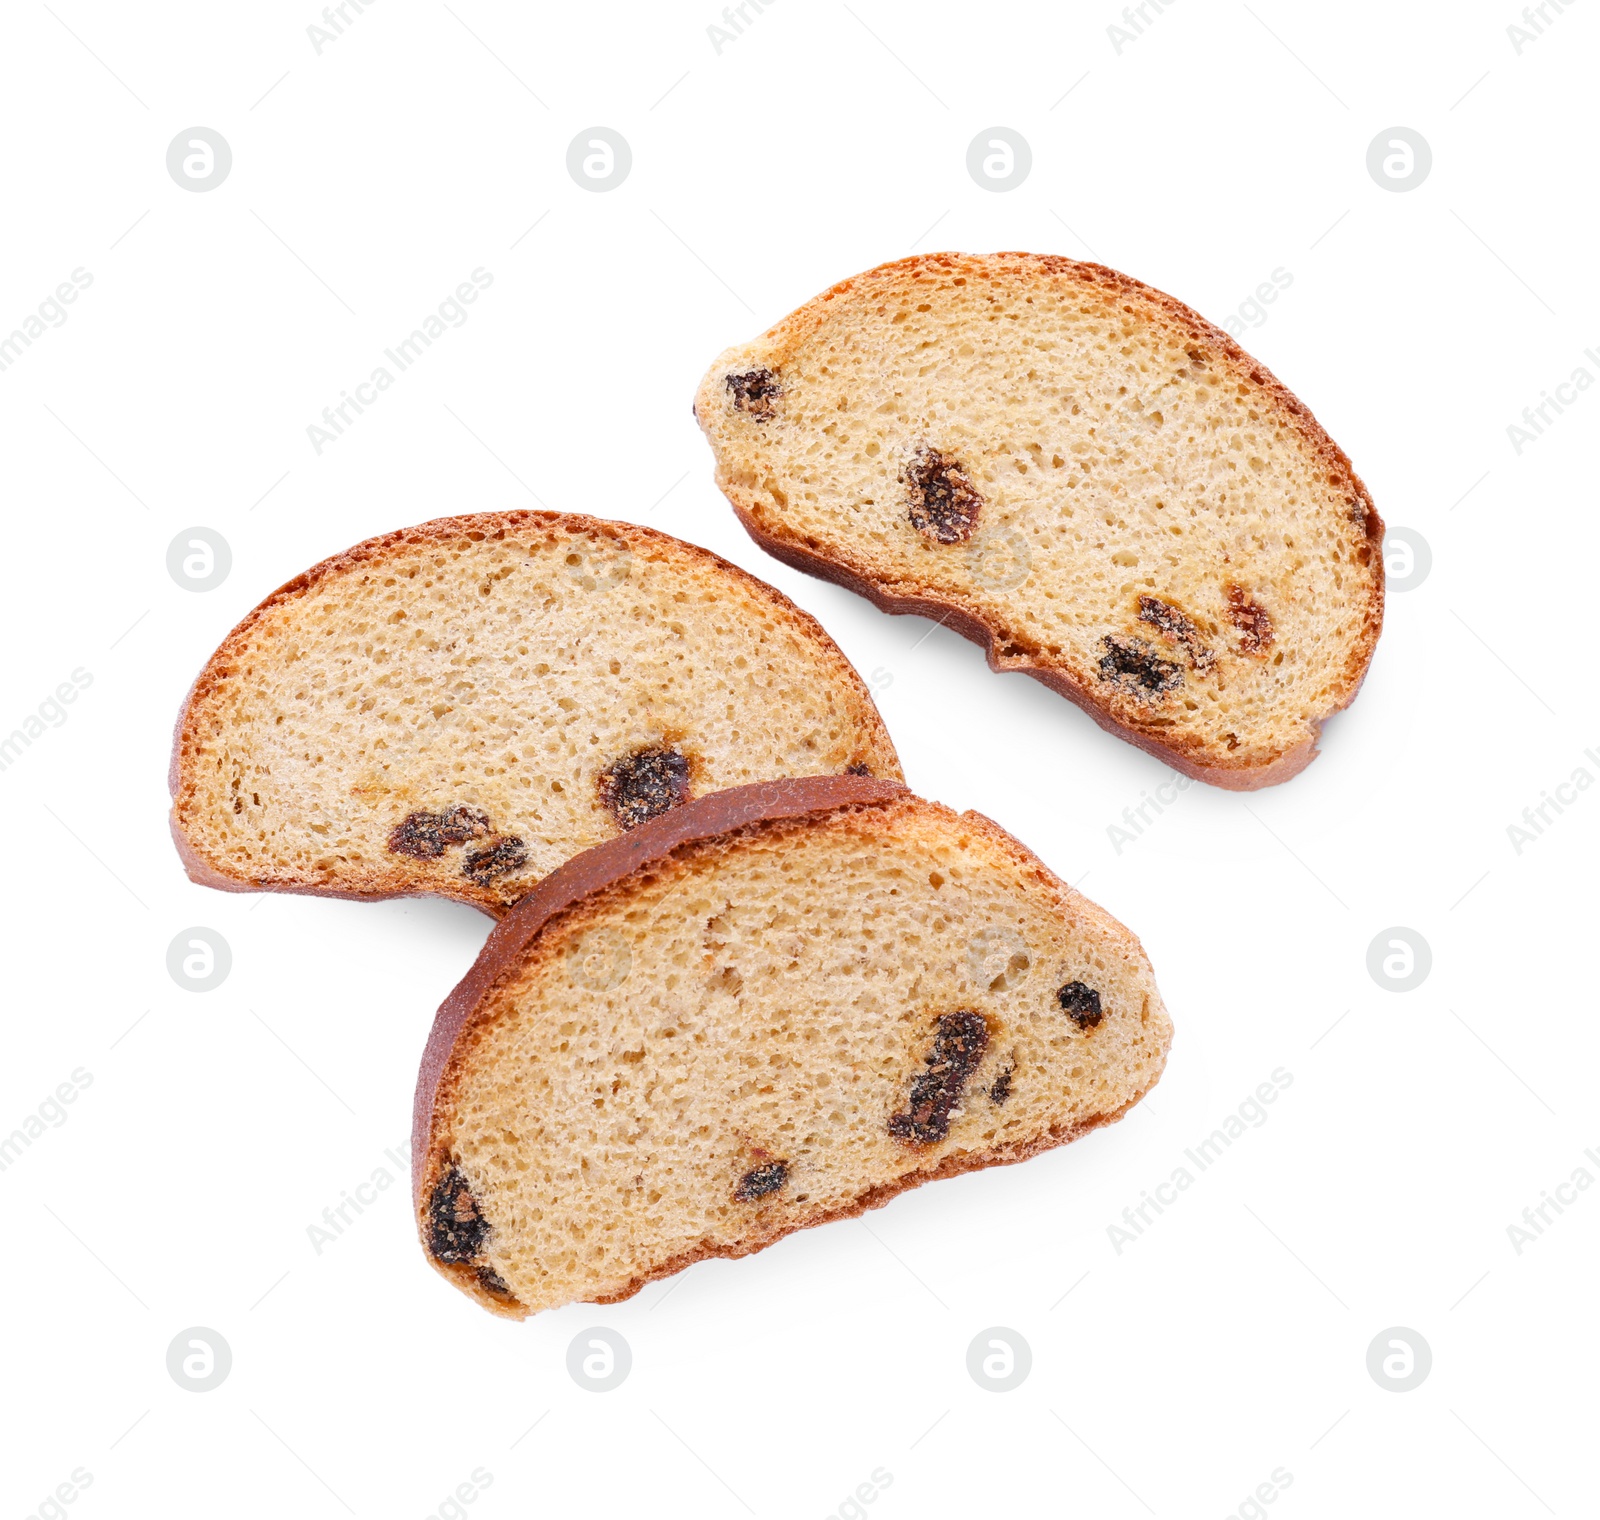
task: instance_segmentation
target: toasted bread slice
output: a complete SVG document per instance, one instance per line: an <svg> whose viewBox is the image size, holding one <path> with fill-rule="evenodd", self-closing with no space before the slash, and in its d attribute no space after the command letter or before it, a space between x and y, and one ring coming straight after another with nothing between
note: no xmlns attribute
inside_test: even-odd
<svg viewBox="0 0 1600 1520"><path fill-rule="evenodd" d="M642 527L544 511L445 518L365 542L316 566L269 597L230 634L197 679L178 721L171 774L173 834L193 880L232 891L278 890L363 898L430 894L461 900L497 916L564 860L694 796L763 779L848 772L900 778L896 753L866 687L821 626L774 589L707 551Z"/></svg>
<svg viewBox="0 0 1600 1520"><path fill-rule="evenodd" d="M992 668L1032 675L1081 706L1104 727L1196 778L1237 790L1284 781L1311 760L1322 721L1354 698L1380 631L1383 605L1382 522L1348 460L1291 392L1224 334L1173 298L1102 266L1016 252L985 256L935 254L893 262L836 285L755 340L722 353L699 386L695 412L715 451L718 482L753 538L782 561L860 592L885 610L936 617L985 647Z"/></svg>
<svg viewBox="0 0 1600 1520"><path fill-rule="evenodd" d="M990 821L923 801L892 782L844 777L768 782L707 797L581 856L550 876L493 931L478 962L440 1010L418 1077L413 1138L413 1195L424 1248L435 1266L487 1307L514 1318L575 1301L614 1302L705 1257L747 1255L798 1229L863 1212L924 1181L1026 1158L1118 1118L1159 1079L1172 1031L1139 941Z"/></svg>

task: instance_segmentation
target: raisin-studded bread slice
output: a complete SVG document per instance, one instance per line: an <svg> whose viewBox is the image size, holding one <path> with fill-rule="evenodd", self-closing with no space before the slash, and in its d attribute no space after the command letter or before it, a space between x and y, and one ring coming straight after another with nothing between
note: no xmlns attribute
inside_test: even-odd
<svg viewBox="0 0 1600 1520"><path fill-rule="evenodd" d="M548 878L494 929L476 965L440 1010L422 1064L415 1105L413 1194L423 1244L434 1265L487 1307L514 1318L579 1300L611 1303L704 1257L748 1255L797 1229L860 1213L923 1181L1026 1158L1120 1117L1160 1077L1172 1031L1139 941L989 820L923 801L892 782L844 777L768 782L705 798L573 860Z"/></svg>
<svg viewBox="0 0 1600 1520"><path fill-rule="evenodd" d="M365 542L313 568L268 598L230 634L200 675L179 718L171 774L174 834L193 880L226 889L310 892L361 898L429 894L464 900L496 916L567 858L701 794L765 779L851 772L899 778L897 756L867 689L823 628L774 589L707 551L639 526L541 511L446 518Z"/></svg>
<svg viewBox="0 0 1600 1520"><path fill-rule="evenodd" d="M1107 268L1054 257L1007 253L913 257L841 282L754 341L724 352L700 385L695 412L715 451L718 482L754 539L784 562L859 591L885 610L935 617L986 647L991 667L1028 673L1076 702L1102 725L1198 779L1240 790L1285 780L1311 760L1322 720L1354 699L1379 633L1383 608L1382 522L1349 462L1300 401L1228 337L1175 299Z"/></svg>

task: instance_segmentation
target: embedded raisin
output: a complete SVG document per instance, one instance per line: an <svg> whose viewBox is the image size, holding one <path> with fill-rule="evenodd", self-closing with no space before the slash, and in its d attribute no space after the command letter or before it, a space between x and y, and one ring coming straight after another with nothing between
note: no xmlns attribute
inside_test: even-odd
<svg viewBox="0 0 1600 1520"><path fill-rule="evenodd" d="M442 856L447 848L490 834L491 828L488 817L479 810L462 806L436 813L421 811L412 813L393 829L387 841L388 851L422 859L434 859Z"/></svg>
<svg viewBox="0 0 1600 1520"><path fill-rule="evenodd" d="M789 1174L789 1162L782 1160L761 1164L747 1172L735 1187L733 1196L736 1201L749 1202L782 1189L786 1185Z"/></svg>
<svg viewBox="0 0 1600 1520"><path fill-rule="evenodd" d="M690 766L687 757L669 745L640 751L617 761L600 775L598 784L600 799L622 829L627 830L665 813L690 799Z"/></svg>
<svg viewBox="0 0 1600 1520"><path fill-rule="evenodd" d="M913 527L938 543L951 544L968 540L972 535L983 500L958 461L936 449L923 446L900 478L909 486L909 519Z"/></svg>
<svg viewBox="0 0 1600 1520"><path fill-rule="evenodd" d="M989 1090L990 1101L997 1106L1004 1104L1011 1092L1015 1066L1013 1062L1009 1062L995 1080Z"/></svg>
<svg viewBox="0 0 1600 1520"><path fill-rule="evenodd" d="M1066 984L1058 990L1057 999L1062 1009L1079 1028L1085 1030L1095 1027L1102 1021L1103 1015L1099 992L1080 981L1075 980Z"/></svg>
<svg viewBox="0 0 1600 1520"><path fill-rule="evenodd" d="M1272 620L1266 610L1238 585L1231 585L1227 588L1228 606L1225 614L1239 632L1241 650L1247 654L1263 656L1273 641L1275 632Z"/></svg>
<svg viewBox="0 0 1600 1520"><path fill-rule="evenodd" d="M873 773L867 763L856 761L846 767L844 774L865 777L871 777Z"/></svg>
<svg viewBox="0 0 1600 1520"><path fill-rule="evenodd" d="M1164 695L1182 684L1183 672L1180 664L1161 658L1152 646L1142 639L1117 637L1109 634L1102 637L1102 645L1106 652L1099 661L1099 671L1103 680L1146 700Z"/></svg>
<svg viewBox="0 0 1600 1520"><path fill-rule="evenodd" d="M923 1061L929 1069L912 1081L907 1109L890 1117L887 1127L890 1135L909 1144L930 1144L944 1139L948 1133L953 1113L959 1104L969 1077L981 1061L988 1044L988 1027L981 1014L960 1010L940 1017L933 1048Z"/></svg>
<svg viewBox="0 0 1600 1520"><path fill-rule="evenodd" d="M1192 667L1199 672L1208 671L1215 663L1216 656L1206 643L1199 629L1181 608L1150 595L1139 596L1139 620L1156 628L1166 638L1182 647L1189 655Z"/></svg>
<svg viewBox="0 0 1600 1520"><path fill-rule="evenodd" d="M475 1274L479 1283L490 1292L498 1296L510 1298L514 1296L509 1286L493 1268L487 1265L478 1265Z"/></svg>
<svg viewBox="0 0 1600 1520"><path fill-rule="evenodd" d="M470 1263L479 1255L491 1228L480 1213L466 1177L457 1165L452 1164L441 1176L433 1189L428 1208L429 1249L437 1260L447 1263Z"/></svg>
<svg viewBox="0 0 1600 1520"><path fill-rule="evenodd" d="M463 861L462 875L481 887L488 886L494 879L517 871L526 864L528 857L525 842L518 836L499 836L482 848L468 852Z"/></svg>
<svg viewBox="0 0 1600 1520"><path fill-rule="evenodd" d="M730 374L725 377L725 384L732 397L734 406L759 422L769 420L776 412L777 403L782 400L783 390L773 372L763 368L739 374Z"/></svg>

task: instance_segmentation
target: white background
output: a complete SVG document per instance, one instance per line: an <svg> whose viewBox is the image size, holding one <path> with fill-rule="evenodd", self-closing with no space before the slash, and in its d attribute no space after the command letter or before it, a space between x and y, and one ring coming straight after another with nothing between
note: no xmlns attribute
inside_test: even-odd
<svg viewBox="0 0 1600 1520"><path fill-rule="evenodd" d="M379 0L317 53L312 4L14 3L5 8L0 335L82 267L94 283L0 378L0 486L10 527L0 731L10 731L80 666L94 682L0 777L9 863L1 1137L82 1067L93 1082L5 1171L0 1492L4 1516L828 1516L882 1468L870 1515L1571 1515L1593 1512L1596 1191L1586 1191L1518 1254L1506 1230L1597 1149L1593 867L1600 793L1590 789L1517 854L1506 828L1600 749L1594 670L1593 392L1518 455L1505 430L1600 345L1593 289L1594 8L1570 7L1517 53L1514 4L1181 0L1116 51L1113 4L961 7L894 0L778 0L717 52L712 0L536 8L479 0ZM165 781L170 726L189 681L228 628L279 582L360 538L443 514L541 504L645 522L728 555L815 612L871 682L918 791L995 817L1142 935L1178 1031L1165 1081L1125 1123L1024 1165L939 1183L741 1262L703 1264L623 1305L496 1321L427 1270L398 1184L317 1255L306 1229L407 1139L415 1065L435 1007L472 961L488 922L460 906L218 896L188 884L167 840ZM1348 450L1386 518L1432 546L1427 581L1395 595L1367 686L1300 779L1252 797L1193 787L1119 854L1107 831L1166 774L1037 684L990 674L973 646L786 570L749 544L717 492L689 401L705 365L838 278L912 250L1091 254L1175 294L1221 324L1279 267L1293 282L1245 338ZM479 266L494 282L454 329L320 457L305 429ZM1107 1230L1279 1066L1294 1078L1269 1115L1120 1255ZM634 1371L614 1393L581 1390L564 1368L568 1342L594 1324L627 1337ZM568 142L596 123L627 137L634 168L620 189L589 194L565 170ZM1368 143L1397 123L1424 135L1435 163L1420 189L1390 194L1367 174ZM193 925L226 937L234 970L215 992L182 991L165 970L168 942ZM202 124L228 139L232 174L207 194L179 189L164 164L174 134ZM971 1338L998 1325L1027 1339L1034 1367L1014 1393L980 1390L964 1365ZM1392 925L1425 937L1434 965L1416 991L1386 992L1366 971L1368 943ZM995 195L967 175L967 144L998 123L1032 144L1028 181ZM199 524L232 546L229 579L198 595L168 576L168 542ZM201 1395L168 1377L166 1346L193 1325L232 1346L228 1380ZM1395 1325L1432 1346L1432 1375L1404 1395L1374 1383L1367 1345ZM93 1475L67 1508L38 1507L78 1467ZM1293 1476L1267 1506L1239 1507L1279 1467ZM439 1506L481 1467L472 1506Z"/></svg>

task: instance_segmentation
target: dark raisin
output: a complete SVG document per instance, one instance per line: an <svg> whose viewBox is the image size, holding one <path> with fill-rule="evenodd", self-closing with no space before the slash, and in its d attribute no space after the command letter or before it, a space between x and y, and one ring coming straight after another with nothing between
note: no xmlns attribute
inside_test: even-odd
<svg viewBox="0 0 1600 1520"><path fill-rule="evenodd" d="M1216 654L1209 648L1195 623L1177 606L1150 595L1141 595L1139 599L1139 620L1156 628L1167 638L1181 647L1189 654L1192 668L1201 672L1209 670L1215 664Z"/></svg>
<svg viewBox="0 0 1600 1520"><path fill-rule="evenodd" d="M600 775L598 785L600 800L625 831L665 813L690 799L690 766L687 757L670 745L639 751L616 762Z"/></svg>
<svg viewBox="0 0 1600 1520"><path fill-rule="evenodd" d="M387 841L388 851L423 859L439 858L447 848L491 833L489 818L479 810L459 805L452 809L436 813L421 811L412 813L393 829Z"/></svg>
<svg viewBox="0 0 1600 1520"><path fill-rule="evenodd" d="M995 1080L989 1090L990 1101L997 1106L1004 1104L1011 1093L1015 1067L1014 1063L1009 1062Z"/></svg>
<svg viewBox="0 0 1600 1520"><path fill-rule="evenodd" d="M518 836L499 836L482 848L468 852L463 861L462 874L477 885L486 886L495 879L521 869L527 862L528 856L524 841Z"/></svg>
<svg viewBox="0 0 1600 1520"><path fill-rule="evenodd" d="M736 1201L749 1202L782 1189L786 1185L789 1174L789 1162L782 1160L777 1160L760 1165L747 1172L736 1185L733 1196Z"/></svg>
<svg viewBox="0 0 1600 1520"><path fill-rule="evenodd" d="M944 1139L948 1133L953 1111L960 1103L968 1078L980 1063L988 1044L988 1028L982 1016L974 1011L961 1011L940 1016L932 1051L923 1059L929 1070L913 1079L906 1111L890 1116L887 1127L892 1137L912 1144L930 1144Z"/></svg>
<svg viewBox="0 0 1600 1520"><path fill-rule="evenodd" d="M457 1165L452 1164L440 1177L432 1192L428 1212L429 1249L437 1260L447 1263L464 1263L473 1261L479 1254L491 1228L480 1213L465 1176Z"/></svg>
<svg viewBox="0 0 1600 1520"><path fill-rule="evenodd" d="M514 1296L509 1286L493 1268L487 1265L479 1265L476 1269L476 1278L481 1285L495 1295L510 1298Z"/></svg>
<svg viewBox="0 0 1600 1520"><path fill-rule="evenodd" d="M1058 990L1057 999L1062 1009L1081 1030L1095 1027L1102 1021L1103 1015L1099 992L1080 981L1073 980Z"/></svg>
<svg viewBox="0 0 1600 1520"><path fill-rule="evenodd" d="M900 478L909 486L909 521L919 532L941 544L964 542L972 536L983 501L958 461L934 448L922 447Z"/></svg>
<svg viewBox="0 0 1600 1520"><path fill-rule="evenodd" d="M848 775L871 777L873 773L867 764L857 761L847 766L844 773Z"/></svg>
<svg viewBox="0 0 1600 1520"><path fill-rule="evenodd" d="M1117 687L1146 699L1163 696L1183 683L1183 670L1181 664L1161 658L1152 646L1142 639L1104 635L1102 645L1106 652L1099 661L1100 676Z"/></svg>
<svg viewBox="0 0 1600 1520"><path fill-rule="evenodd" d="M777 403L782 400L783 390L773 372L763 368L739 374L730 374L725 377L725 384L732 397L734 406L759 421L766 421L776 414Z"/></svg>
<svg viewBox="0 0 1600 1520"><path fill-rule="evenodd" d="M1270 615L1238 585L1230 585L1227 589L1228 604L1226 616L1239 632L1241 650L1247 654L1263 656L1273 641L1275 631Z"/></svg>

